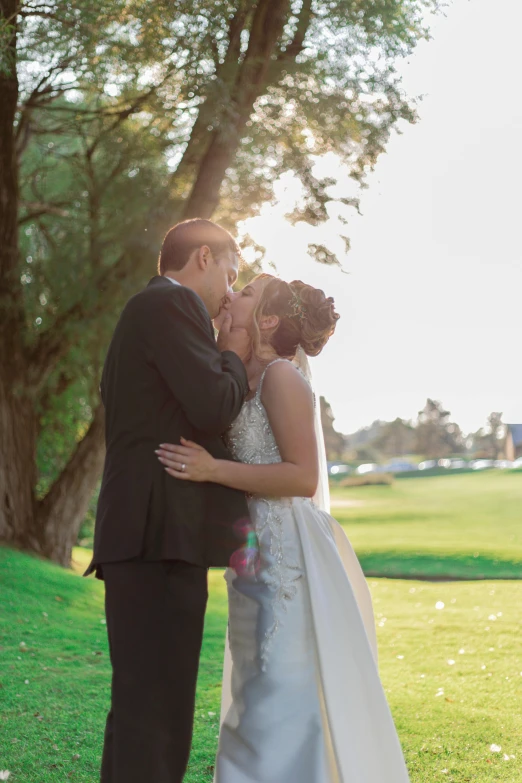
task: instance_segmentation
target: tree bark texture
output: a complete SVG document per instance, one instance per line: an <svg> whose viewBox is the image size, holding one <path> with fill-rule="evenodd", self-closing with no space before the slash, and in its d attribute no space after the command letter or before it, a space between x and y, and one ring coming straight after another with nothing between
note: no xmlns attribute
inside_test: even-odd
<svg viewBox="0 0 522 783"><path fill-rule="evenodd" d="M104 411L101 402L94 414L88 431L76 447L67 465L44 498L38 505L37 512L38 528L43 531L42 554L52 560L65 566L69 565L73 546L76 544L80 527L87 511L89 502L103 467L105 453L104 430Z"/></svg>

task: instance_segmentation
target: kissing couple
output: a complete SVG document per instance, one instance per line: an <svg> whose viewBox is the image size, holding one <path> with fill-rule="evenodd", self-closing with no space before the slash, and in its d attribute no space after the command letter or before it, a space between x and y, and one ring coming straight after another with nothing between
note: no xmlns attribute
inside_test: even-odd
<svg viewBox="0 0 522 783"><path fill-rule="evenodd" d="M196 219L176 224L164 237L157 276L125 305L109 347L100 387L106 414L106 458L96 520L93 561L87 570L105 581L107 626L113 675L111 706L106 725L101 774L101 783L182 783L192 741L196 684L208 593L208 567L226 567L229 608L223 679L220 729L214 783L409 783L406 765L378 672L374 617L369 590L354 551L339 524L330 516L324 443L307 358L319 354L334 332L338 317L331 297L299 280L289 283L264 273L235 293L240 250L230 234L212 221Z"/></svg>

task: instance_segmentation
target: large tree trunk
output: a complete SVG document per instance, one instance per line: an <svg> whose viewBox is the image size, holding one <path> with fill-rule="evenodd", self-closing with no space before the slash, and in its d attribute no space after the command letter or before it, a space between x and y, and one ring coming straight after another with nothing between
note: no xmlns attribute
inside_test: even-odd
<svg viewBox="0 0 522 783"><path fill-rule="evenodd" d="M264 90L272 65L272 78L275 74L274 63L278 44L290 11L290 0L259 0L253 14L248 47L244 60L236 69L232 67L233 58L228 56L223 66L228 78L235 77L234 84L229 84L232 101L227 110L228 122L222 121L214 132L203 157L191 192L183 212L183 219L195 217L210 218L218 205L221 185L225 177L227 168L233 163L245 126L257 100ZM237 56L237 31L230 29L229 52Z"/></svg>
<svg viewBox="0 0 522 783"><path fill-rule="evenodd" d="M4 381L6 376L2 374L0 385L0 431L2 435L2 447L0 451L0 541L22 550L34 552L64 566L69 566L72 552L91 497L102 470L105 452L104 437L104 413L101 404L96 411L88 431L76 447L68 463L45 497L39 503L35 498L37 421L32 401L11 394Z"/></svg>
<svg viewBox="0 0 522 783"><path fill-rule="evenodd" d="M32 401L17 393L15 379L7 366L3 365L0 383L0 435L1 439L0 460L0 540L17 547L41 553L42 549L41 532L36 522L34 489L36 482L35 455L36 445L36 419Z"/></svg>
<svg viewBox="0 0 522 783"><path fill-rule="evenodd" d="M0 0L0 24L5 21L12 32L5 45L0 66L0 92L2 107L0 114L0 321L2 328L2 346L4 350L0 355L0 359L17 360L20 347L23 324L22 294L18 270L18 168L17 164L14 127L18 98L18 82L16 70L16 29L14 25L18 3L14 0Z"/></svg>
<svg viewBox="0 0 522 783"><path fill-rule="evenodd" d="M17 0L0 0L0 22L4 22L10 32L6 39L0 71L0 94L3 102L0 116L0 383L0 539L39 552L40 543L34 517L35 453L36 419L31 399L26 390L24 334L25 324L20 276L18 268L18 171L15 143L15 121L18 97L18 82L16 70L16 17L19 5Z"/></svg>
<svg viewBox="0 0 522 783"><path fill-rule="evenodd" d="M104 436L104 411L101 403L95 412L88 432L78 444L67 465L42 501L38 504L37 513L38 526L42 531L42 554L52 560L65 566L70 564L72 549L76 543L81 524L85 516L89 502L102 470L105 453Z"/></svg>

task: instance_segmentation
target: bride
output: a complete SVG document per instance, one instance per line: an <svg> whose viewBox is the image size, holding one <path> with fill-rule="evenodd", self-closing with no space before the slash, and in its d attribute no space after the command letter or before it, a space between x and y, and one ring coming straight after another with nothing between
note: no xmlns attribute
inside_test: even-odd
<svg viewBox="0 0 522 783"><path fill-rule="evenodd" d="M408 775L397 734L378 673L374 618L369 590L354 552L339 524L329 515L324 446L306 355L317 356L333 333L338 317L332 300L321 291L298 281L289 284L271 275L260 275L230 300L232 327L248 328L254 345L247 367L251 393L226 437L236 461L216 460L197 444L184 440L180 446L163 444L158 455L169 474L180 480L215 482L247 492L259 548L255 559L247 549L234 560L225 573L229 599L229 621L225 655L220 733L214 783L408 783Z"/></svg>

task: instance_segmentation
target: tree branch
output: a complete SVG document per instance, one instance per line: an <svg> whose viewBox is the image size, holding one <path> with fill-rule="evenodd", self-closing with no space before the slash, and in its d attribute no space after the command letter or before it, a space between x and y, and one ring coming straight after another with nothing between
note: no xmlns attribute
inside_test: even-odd
<svg viewBox="0 0 522 783"><path fill-rule="evenodd" d="M212 137L208 130L209 125L217 123L222 115L224 110L229 106L232 98L232 92L240 64L241 42L241 34L255 5L252 0L240 0L236 11L230 20L228 34L228 47L223 63L218 65L215 72L216 79L214 89L207 91L204 102L200 106L198 115L192 127L189 140L182 157L172 176L171 182L178 196L185 196L184 190L186 181L194 178L194 168L197 171L209 147Z"/></svg>
<svg viewBox="0 0 522 783"><path fill-rule="evenodd" d="M232 89L233 101L221 123L211 134L211 138L206 144L206 150L200 161L192 190L184 206L183 215L185 219L193 217L211 217L219 201L219 192L226 174L226 169L231 165L238 147L242 133L257 99L264 89L278 41L282 34L290 8L290 0L259 0L253 15L247 52L238 70L234 85Z"/></svg>
<svg viewBox="0 0 522 783"><path fill-rule="evenodd" d="M58 204L49 204L37 202L24 202L20 205L31 210L19 219L18 224L19 226L36 219L44 215L53 215L57 217L69 217L69 212L62 207L69 202L61 202Z"/></svg>
<svg viewBox="0 0 522 783"><path fill-rule="evenodd" d="M17 156L19 161L29 142L31 135L31 115L36 108L41 108L66 92L67 88L63 85L56 87L48 83L56 73L62 72L74 62L74 58L71 57L61 61L47 71L41 78L25 102L19 107L20 115L15 136L16 140Z"/></svg>
<svg viewBox="0 0 522 783"><path fill-rule="evenodd" d="M115 293L116 281L123 279L127 270L126 258L123 254L111 269L98 277L93 284L95 288L102 291L93 304L86 302L84 298L78 300L70 307L59 315L52 325L42 332L29 354L29 368L28 373L31 385L35 390L39 389L58 362L67 352L72 344L74 328L83 322L87 322L97 317L103 311L111 292Z"/></svg>
<svg viewBox="0 0 522 783"><path fill-rule="evenodd" d="M114 265L97 275L91 282L91 286L97 293L94 298L84 296L62 313L57 318L40 336L29 352L28 361L28 382L34 392L38 392L59 361L67 352L73 343L75 330L80 324L86 325L104 313L114 302L117 292L132 279L137 278L140 271L140 263L143 259L139 248L132 249L126 248Z"/></svg>
<svg viewBox="0 0 522 783"><path fill-rule="evenodd" d="M278 57L278 62L285 63L295 61L296 57L300 54L304 47L304 43L309 26L313 15L312 8L312 0L303 0L299 15L297 24L292 41L285 49L281 51Z"/></svg>
<svg viewBox="0 0 522 783"><path fill-rule="evenodd" d="M24 18L38 17L44 19L50 19L66 27L73 29L77 27L77 22L75 21L66 20L58 15L47 10L42 10L47 6L43 6L41 11L39 8L33 8L26 6L20 10L19 15Z"/></svg>
<svg viewBox="0 0 522 783"><path fill-rule="evenodd" d="M37 403L38 415L37 426L39 435L42 428L45 415L47 414L51 407L53 399L62 395L70 386L74 382L75 378L62 371L59 375L55 384L51 386L47 384L42 391Z"/></svg>
<svg viewBox="0 0 522 783"><path fill-rule="evenodd" d="M216 73L217 77L227 81L228 71L232 69L236 71L239 66L241 47L241 34L245 28L249 16L252 12L254 8L254 3L250 0L242 0L238 5L237 10L230 20L228 34L229 43L226 55L222 64Z"/></svg>

